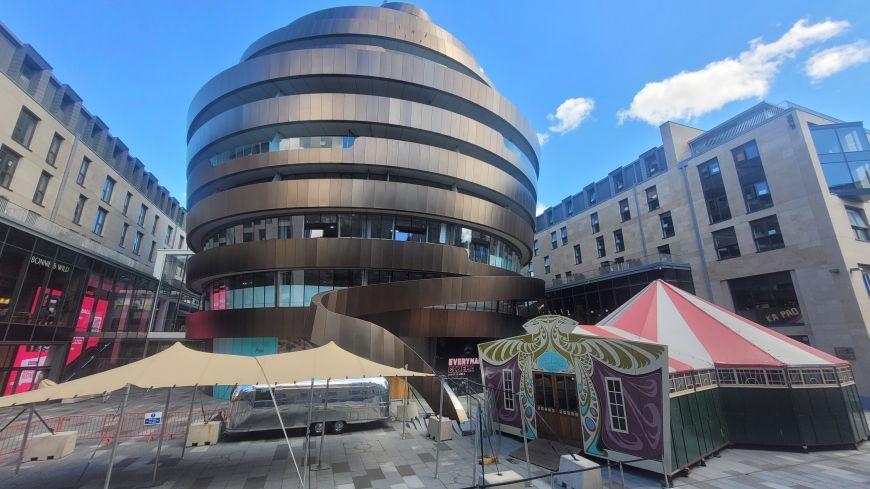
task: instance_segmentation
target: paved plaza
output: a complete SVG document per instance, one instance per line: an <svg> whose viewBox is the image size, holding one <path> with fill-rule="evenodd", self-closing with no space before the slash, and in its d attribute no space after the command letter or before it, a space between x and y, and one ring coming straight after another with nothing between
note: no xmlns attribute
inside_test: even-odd
<svg viewBox="0 0 870 489"><path fill-rule="evenodd" d="M327 489L410 488L460 488L473 486L474 437L457 436L440 444L439 478L435 478L436 444L426 436L421 422L405 424L406 437L402 439L402 423L390 421L349 427L342 435L327 435L322 458L328 469L310 472L310 487ZM797 489L870 487L870 442L854 450L845 449L805 453L732 448L673 481L674 487L704 489ZM284 440L280 432L223 439L218 445L188 449L181 460L182 437L175 437L164 444L156 487L167 489L271 489L300 487ZM102 488L109 456L109 447L95 442L81 442L72 455L62 460L23 463L19 476L14 474L18 454L6 455L0 463L0 488L31 489ZM132 437L119 443L112 483L113 489L150 487L157 442ZM72 404L46 406L38 411L47 419L58 415L109 412L118 408L121 396L117 393L106 402L98 399ZM489 442L491 449L500 454L500 467L526 475L526 462L508 458L507 454L522 446L522 441L509 437L494 436ZM129 411L161 410L166 391L148 392L133 390ZM661 479L643 471L625 470L625 488L656 488L662 485ZM191 390L178 389L171 410L189 410ZM606 487L622 488L622 480L617 469L602 472ZM302 430L294 430L291 440L299 464L304 456ZM227 403L202 395L196 410L211 409ZM311 464L317 466L318 442L315 438L310 450ZM0 413L0 423L4 424L19 410L7 409ZM549 488L549 477L533 481L534 487ZM532 466L532 475L546 475L546 470ZM488 465L487 473L497 470L495 465Z"/></svg>

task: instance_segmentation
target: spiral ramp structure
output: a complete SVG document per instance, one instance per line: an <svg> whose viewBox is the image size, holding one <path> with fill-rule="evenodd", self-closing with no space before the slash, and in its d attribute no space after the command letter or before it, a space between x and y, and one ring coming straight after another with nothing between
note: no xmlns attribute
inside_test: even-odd
<svg viewBox="0 0 870 489"><path fill-rule="evenodd" d="M518 307L543 297L543 281L520 276L520 268L530 261L540 152L534 130L518 109L497 92L470 52L454 36L432 22L424 11L408 3L387 3L379 7L340 7L312 13L258 39L246 50L240 62L206 82L191 103L188 120L188 243L197 254L189 261L188 286L203 294L206 310L188 316L187 335L191 339L276 337L280 340L302 338L319 345L332 340L347 350L385 364L432 371L427 338L497 338L519 333ZM431 406L438 406L438 382L428 379L415 384ZM446 403L445 412L460 419L465 416L457 402Z"/></svg>

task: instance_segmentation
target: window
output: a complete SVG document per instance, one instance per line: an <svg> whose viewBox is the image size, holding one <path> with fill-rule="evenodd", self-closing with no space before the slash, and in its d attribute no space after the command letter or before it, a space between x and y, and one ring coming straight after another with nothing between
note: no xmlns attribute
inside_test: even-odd
<svg viewBox="0 0 870 489"><path fill-rule="evenodd" d="M534 386L534 395L536 408L540 411L553 412L559 412L563 414L576 414L578 410L578 399L576 378L572 375L553 374L537 372L533 374Z"/></svg>
<svg viewBox="0 0 870 489"><path fill-rule="evenodd" d="M0 148L0 186L10 189L12 179L14 175L20 156L10 150L5 145Z"/></svg>
<svg viewBox="0 0 870 489"><path fill-rule="evenodd" d="M579 244L573 246L574 257L575 265L580 264L582 263L582 259L581 248Z"/></svg>
<svg viewBox="0 0 870 489"><path fill-rule="evenodd" d="M587 206L591 206L597 203L597 196L596 189L593 185L591 188L587 190Z"/></svg>
<svg viewBox="0 0 870 489"><path fill-rule="evenodd" d="M598 216L597 212L595 212L590 215L590 219L591 229L593 234L596 233L600 232L600 228Z"/></svg>
<svg viewBox="0 0 870 489"><path fill-rule="evenodd" d="M566 281L572 277L572 271L566 271L565 274Z"/></svg>
<svg viewBox="0 0 870 489"><path fill-rule="evenodd" d="M537 239L536 238L533 242L533 248L534 256L537 256L539 251L539 244Z"/></svg>
<svg viewBox="0 0 870 489"><path fill-rule="evenodd" d="M85 179L91 162L88 158L83 158L80 167L79 171L76 178L76 182L81 186L84 186Z"/></svg>
<svg viewBox="0 0 870 489"><path fill-rule="evenodd" d="M623 391L621 378L610 377L606 377L607 391L608 396L607 401L611 430L618 432L627 433L628 431Z"/></svg>
<svg viewBox="0 0 870 489"><path fill-rule="evenodd" d="M657 189L655 185L650 187L645 190L648 207L649 211L652 212L660 207L657 193Z"/></svg>
<svg viewBox="0 0 870 489"><path fill-rule="evenodd" d="M513 412L515 404L514 401L515 392L513 379L513 371L509 369L504 369L502 372L502 384L504 404L504 408Z"/></svg>
<svg viewBox="0 0 870 489"><path fill-rule="evenodd" d="M102 236L104 228L105 222L108 212L105 208L99 207L97 212L92 230L93 233L97 235Z"/></svg>
<svg viewBox="0 0 870 489"><path fill-rule="evenodd" d="M759 152L754 140L731 151L732 152L742 192L748 213L768 208L773 206L772 200Z"/></svg>
<svg viewBox="0 0 870 489"><path fill-rule="evenodd" d="M559 273L555 274L555 281L558 282L561 280L561 274L557 274Z"/></svg>
<svg viewBox="0 0 870 489"><path fill-rule="evenodd" d="M715 248L719 260L734 258L741 256L734 227L729 227L712 233Z"/></svg>
<svg viewBox="0 0 870 489"><path fill-rule="evenodd" d="M652 176L656 174L659 170L658 160L656 155L652 155L644 159L647 167L648 175Z"/></svg>
<svg viewBox="0 0 870 489"><path fill-rule="evenodd" d="M79 195L79 196L73 216L73 222L77 225L81 223L81 218L83 213L84 207L88 199L83 195Z"/></svg>
<svg viewBox="0 0 870 489"><path fill-rule="evenodd" d="M753 237L756 246L757 252L763 252L778 249L784 247L784 243L776 215L772 215L767 217L750 222Z"/></svg>
<svg viewBox="0 0 870 489"><path fill-rule="evenodd" d="M613 175L613 180L615 189L617 193L624 189L624 177L621 171L620 172Z"/></svg>
<svg viewBox="0 0 870 489"><path fill-rule="evenodd" d="M604 240L605 239L601 236L597 237L596 236L596 240L597 254L598 258L601 258L606 256L606 250Z"/></svg>
<svg viewBox="0 0 870 489"><path fill-rule="evenodd" d="M155 215L154 218L152 227L151 234L156 234L156 231L159 220L159 215Z"/></svg>
<svg viewBox="0 0 870 489"><path fill-rule="evenodd" d="M125 246L126 236L130 227L128 223L123 223L122 227L122 231L119 240L118 246L123 247Z"/></svg>
<svg viewBox="0 0 870 489"><path fill-rule="evenodd" d="M530 277L534 277L534 269L533 262L529 262L528 267L528 273Z"/></svg>
<svg viewBox="0 0 870 489"><path fill-rule="evenodd" d="M46 157L46 163L52 166L56 166L56 160L60 150L62 144L65 139L55 132Z"/></svg>
<svg viewBox="0 0 870 489"><path fill-rule="evenodd" d="M870 229L868 229L868 224L865 216L862 210L855 208L846 207L846 212L851 226L857 240L864 241L870 241Z"/></svg>
<svg viewBox="0 0 870 489"><path fill-rule="evenodd" d="M35 131L36 126L39 120L35 115L26 108L22 108L12 133L12 139L25 147L29 148Z"/></svg>
<svg viewBox="0 0 870 489"><path fill-rule="evenodd" d="M110 204L115 184L115 180L107 176L104 185L101 196L101 199L105 202Z"/></svg>
<svg viewBox="0 0 870 489"><path fill-rule="evenodd" d="M615 253L625 252L625 248L622 231L620 230L613 231L614 242L615 246Z"/></svg>
<svg viewBox="0 0 870 489"><path fill-rule="evenodd" d="M182 249L184 245L184 236L179 236L178 239L178 243L177 247L178 249Z"/></svg>
<svg viewBox="0 0 870 489"><path fill-rule="evenodd" d="M666 255L668 258L671 254L670 244L665 244L657 247L657 252L661 255ZM661 257L659 258L663 258L665 257Z"/></svg>
<svg viewBox="0 0 870 489"><path fill-rule="evenodd" d="M672 237L675 235L675 230L671 213L670 211L663 213L659 215L662 232L662 238L664 239Z"/></svg>
<svg viewBox="0 0 870 489"><path fill-rule="evenodd" d="M767 326L790 326L803 324L801 309L796 294L791 277L790 272L785 271L740 278L728 281L736 313L759 324Z"/></svg>
<svg viewBox="0 0 870 489"><path fill-rule="evenodd" d="M142 239L144 236L142 232L137 231L134 237L134 239L132 245L132 249L133 253L139 255L141 250L141 243Z"/></svg>
<svg viewBox="0 0 870 489"><path fill-rule="evenodd" d="M40 176L34 193L32 201L36 204L41 206L43 203L47 188L52 175L44 171L43 171Z"/></svg>
<svg viewBox="0 0 870 489"><path fill-rule="evenodd" d="M132 197L132 193L128 192L127 192L124 199L123 208L122 212L124 216L127 216L131 199Z"/></svg>
<svg viewBox="0 0 870 489"><path fill-rule="evenodd" d="M727 197L718 161L715 158L698 166L699 175L710 222L711 224L721 222L731 218L730 207L728 203Z"/></svg>
<svg viewBox="0 0 870 489"><path fill-rule="evenodd" d="M562 226L564 227L561 227L560 232L561 240L563 245L566 245L568 241L568 234L567 227Z"/></svg>
<svg viewBox="0 0 870 489"><path fill-rule="evenodd" d="M556 231L551 231L550 236L551 243L552 249L556 249L558 246Z"/></svg>
<svg viewBox="0 0 870 489"><path fill-rule="evenodd" d="M140 212L137 218L137 225L140 226L144 226L145 219L147 214L148 208L146 205L142 204L140 207Z"/></svg>
<svg viewBox="0 0 870 489"><path fill-rule="evenodd" d="M171 237L173 230L172 226L167 226L167 227L164 238L164 244L169 247Z"/></svg>
<svg viewBox="0 0 870 489"><path fill-rule="evenodd" d="M544 257L544 261L545 273L547 274L551 273L551 263L549 255Z"/></svg>
<svg viewBox="0 0 870 489"><path fill-rule="evenodd" d="M622 223L631 219L630 208L629 209L628 199L624 199L619 202L619 207Z"/></svg>
<svg viewBox="0 0 870 489"><path fill-rule="evenodd" d="M148 260L153 262L156 248L156 241L152 241L150 248Z"/></svg>
<svg viewBox="0 0 870 489"><path fill-rule="evenodd" d="M573 199L571 197L564 201L564 202L566 213L569 216L573 214Z"/></svg>

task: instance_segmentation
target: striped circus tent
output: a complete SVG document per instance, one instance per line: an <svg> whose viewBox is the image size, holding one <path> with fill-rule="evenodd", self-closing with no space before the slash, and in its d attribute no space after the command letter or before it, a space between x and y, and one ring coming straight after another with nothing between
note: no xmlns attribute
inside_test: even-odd
<svg viewBox="0 0 870 489"><path fill-rule="evenodd" d="M668 364L670 373L687 372L702 370L713 369L714 365L708 359L692 356L684 352L676 351L669 349L669 355ZM609 328L591 325L577 325L573 332L574 334L595 336L605 338L626 340L644 342L649 342L650 338L645 338L618 328Z"/></svg>
<svg viewBox="0 0 870 489"><path fill-rule="evenodd" d="M621 336L628 335L667 345L671 356L695 369L718 368L836 367L848 366L847 362L760 325L678 288L661 280L656 280L597 324L597 329Z"/></svg>

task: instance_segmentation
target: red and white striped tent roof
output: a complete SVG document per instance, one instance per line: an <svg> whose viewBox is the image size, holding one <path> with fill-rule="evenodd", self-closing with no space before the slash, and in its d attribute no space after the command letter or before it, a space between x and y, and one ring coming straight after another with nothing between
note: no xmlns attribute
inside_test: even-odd
<svg viewBox="0 0 870 489"><path fill-rule="evenodd" d="M712 363L699 358L689 358L683 352L675 351L668 347L668 356L669 372L674 373L715 368ZM573 332L574 334L594 336L613 339L619 339L645 342L649 343L650 339L641 337L617 328L610 328L592 325L577 325ZM661 342L655 342L661 344Z"/></svg>
<svg viewBox="0 0 870 489"><path fill-rule="evenodd" d="M847 366L847 362L778 333L660 280L656 280L593 327L623 337L626 333L668 346L671 357L686 365L671 364L671 370L681 371L692 369L747 367L818 366Z"/></svg>

